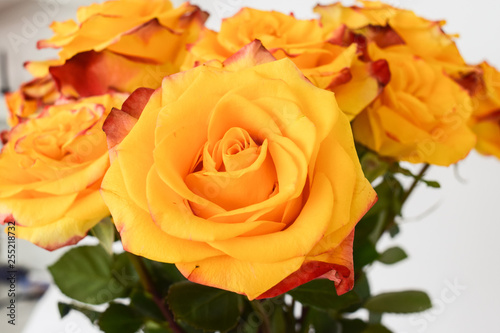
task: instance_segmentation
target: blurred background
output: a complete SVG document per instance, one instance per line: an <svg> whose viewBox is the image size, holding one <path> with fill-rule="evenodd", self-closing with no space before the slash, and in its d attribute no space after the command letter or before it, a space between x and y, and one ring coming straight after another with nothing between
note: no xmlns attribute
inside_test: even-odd
<svg viewBox="0 0 500 333"><path fill-rule="evenodd" d="M465 160L451 168L431 167L426 179L440 181L442 188L437 190L420 185L406 204L401 232L395 239L385 238L379 245L379 252L397 244L407 251L409 258L395 266L372 265L369 276L374 293L408 289L421 289L429 293L435 307L426 312L410 316L386 315L382 321L396 333L493 332L498 330L498 314L500 310L500 290L497 286L497 279L500 274L500 241L500 216L498 212L500 205L500 161L472 152ZM16 265L26 270L25 274L19 273L16 326L8 325L6 315L7 284L0 282L0 332L53 333L78 333L97 332L82 315L73 312L61 321L56 303L66 299L51 283L46 267L56 261L66 249L48 252L22 240L17 240ZM2 91L15 90L21 83L32 79L22 66L25 61L48 59L56 56L57 50L37 50L36 41L52 36L48 26L51 22L75 18L77 7L100 1L80 0L0 0L0 79ZM478 63L485 60L500 69L500 44L497 39L500 28L500 2L488 0L469 1L465 0L390 0L385 2L399 8L409 9L428 19L447 20L446 33L459 33L458 46L467 63ZM314 18L312 8L319 2L308 0L196 0L192 1L211 14L208 24L210 28L217 29L222 18L232 15L245 6L294 14L301 19ZM7 241L5 234L0 233L0 265L6 264ZM0 128L5 130L6 109L1 95L0 108ZM341 1L346 5L352 5L355 1ZM44 286L50 287L42 297ZM318 1L327 5L333 1ZM173 1L176 6L183 1Z"/></svg>

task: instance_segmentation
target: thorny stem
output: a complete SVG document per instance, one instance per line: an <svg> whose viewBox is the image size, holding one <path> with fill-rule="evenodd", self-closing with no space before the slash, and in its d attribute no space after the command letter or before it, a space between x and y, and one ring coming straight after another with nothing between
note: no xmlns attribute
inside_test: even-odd
<svg viewBox="0 0 500 333"><path fill-rule="evenodd" d="M152 296L154 301L160 310L162 314L167 321L171 329L175 333L184 333L183 329L177 325L173 317L173 315L162 300L161 296L157 292L153 282L144 263L141 258L133 254L128 253L130 259L133 265L139 276L141 282L146 291L148 291Z"/></svg>

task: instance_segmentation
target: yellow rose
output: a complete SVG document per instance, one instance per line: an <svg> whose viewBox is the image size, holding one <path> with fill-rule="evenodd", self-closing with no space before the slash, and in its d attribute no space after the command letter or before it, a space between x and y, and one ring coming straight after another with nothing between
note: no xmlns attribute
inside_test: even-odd
<svg viewBox="0 0 500 333"><path fill-rule="evenodd" d="M5 95L6 102L9 113L8 123L12 127L23 121L40 113L44 106L53 104L60 96L54 81L50 75L46 75L46 76L32 80L32 81L22 84L19 90Z"/></svg>
<svg viewBox="0 0 500 333"><path fill-rule="evenodd" d="M276 59L288 58L294 62L309 80L318 87L335 92L338 103L341 109L351 119L372 101L379 93L388 80L387 72L387 65L383 59L377 63L365 62L358 59L360 55L357 45L353 44L347 47L335 44L329 40L333 37L324 30L318 20L299 20L292 16L273 11L269 12L248 8L243 8L235 16L223 20L219 33L208 29L204 29L199 40L189 48L190 53L183 68L188 69L194 65L214 59L222 61L229 57L247 44L257 39L271 52Z"/></svg>
<svg viewBox="0 0 500 333"><path fill-rule="evenodd" d="M197 7L186 3L174 10L169 0L150 0L146 1L128 0L117 0L79 8L77 15L79 23L70 20L63 22L54 22L51 27L55 34L52 38L38 42L38 48L61 48L59 59L39 62L28 62L27 69L36 77L46 76L49 72L57 82L63 96L90 96L108 93L109 89L124 92L131 92L140 87L158 88L164 76L177 72L186 55L186 44L195 41L207 15Z"/></svg>
<svg viewBox="0 0 500 333"><path fill-rule="evenodd" d="M475 137L467 125L472 109L471 101L467 91L450 78L437 63L427 61L414 55L412 50L405 45L393 46L381 49L372 43L368 47L369 56L375 59L386 59L390 66L391 80L377 100L358 116L353 123L353 129L355 140L384 156L393 157L400 160L416 163L426 162L432 164L447 166L466 157L475 144Z"/></svg>
<svg viewBox="0 0 500 333"><path fill-rule="evenodd" d="M434 60L446 66L450 73L463 69L465 63L453 40L454 36L444 33L442 29L446 21L430 21L418 16L413 11L396 8L378 1L359 1L364 7L353 6L347 8L340 3L324 6L317 6L314 11L320 14L322 23L327 31L334 31L345 26L354 33L364 35L370 42L374 42L381 48L397 45L407 45L412 53L428 60Z"/></svg>
<svg viewBox="0 0 500 333"><path fill-rule="evenodd" d="M464 80L460 83L469 83L470 91L473 97L473 102L474 110L469 124L477 137L477 143L475 148L481 153L485 155L493 155L500 159L500 72L492 66L485 62L481 63L483 64L478 65L476 73L472 74L465 78L465 81L472 79L475 82L464 82Z"/></svg>
<svg viewBox="0 0 500 333"><path fill-rule="evenodd" d="M268 62L273 57L262 49L260 43L254 42L223 63L216 61L165 78L161 87L155 91L142 89L131 95L127 102L135 107L112 111L103 128L108 136L108 145L111 149L112 164L103 181L102 195L110 210L126 250L157 261L175 263L180 272L191 281L224 289L247 295L251 299L275 296L317 277L326 277L336 282L338 293L347 292L353 285L352 252L353 229L358 221L376 200L376 194L364 176L357 157L348 120L339 109L332 93L318 88L308 82L289 59Z"/></svg>
<svg viewBox="0 0 500 333"><path fill-rule="evenodd" d="M109 166L109 157L102 125L105 117L112 107L120 107L126 96L121 94L99 96L47 107L38 117L30 119L15 126L8 134L8 141L4 146L0 155L0 223L16 221L16 237L26 239L39 246L51 250L75 243L85 236L88 230L110 213L101 197L99 191L102 178Z"/></svg>

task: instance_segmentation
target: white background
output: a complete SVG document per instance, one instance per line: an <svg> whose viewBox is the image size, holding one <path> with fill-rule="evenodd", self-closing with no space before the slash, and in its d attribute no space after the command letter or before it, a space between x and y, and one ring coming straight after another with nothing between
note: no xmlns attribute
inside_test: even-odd
<svg viewBox="0 0 500 333"><path fill-rule="evenodd" d="M396 266L373 265L370 274L373 293L409 289L422 289L429 293L435 305L434 309L415 316L385 315L383 322L396 333L497 332L500 307L500 289L497 281L500 274L500 241L500 218L498 212L500 205L500 163L497 159L484 157L474 152L455 168L432 167L426 178L440 181L442 188L438 190L419 187L406 205L401 234L394 239L386 238L380 245L380 252L389 246L401 245L411 257ZM414 10L418 15L435 20L446 19L445 32L459 34L458 47L469 64L486 60L500 69L500 44L498 37L500 30L500 2L489 0L467 1L398 0L386 2L394 6ZM77 7L91 2L82 0L58 0L58 5L43 9L37 1L0 0L0 49L8 53L10 82L14 88L30 77L22 68L23 61L47 58L55 54L53 50L36 51L35 42L52 34L47 27L49 20L62 20L73 17ZM23 331L29 333L69 333L92 332L86 320L73 313L61 321L57 315L56 302L62 297L53 287L30 315L30 305L22 305L18 317L23 323L31 316ZM217 29L222 17L232 16L242 6L277 10L287 13L293 11L297 17L302 19L314 17L312 10L317 1L298 0L292 1L197 0L193 2L212 14L208 23L211 28ZM62 251L49 253L23 241L18 242L18 259L22 265L33 268L33 279L47 279L46 265L55 261ZM20 332L20 327L3 326L7 319L0 309L0 332ZM7 37L10 32L24 38L16 45ZM342 1L349 6L353 1ZM320 1L325 5L332 1ZM0 253L4 252L2 241Z"/></svg>

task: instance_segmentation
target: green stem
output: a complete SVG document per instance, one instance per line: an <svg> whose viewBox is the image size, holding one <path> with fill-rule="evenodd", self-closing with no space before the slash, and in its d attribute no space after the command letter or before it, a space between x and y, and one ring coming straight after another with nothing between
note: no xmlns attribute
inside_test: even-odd
<svg viewBox="0 0 500 333"><path fill-rule="evenodd" d="M262 319L263 323L263 333L272 333L270 320L267 314L260 301L259 300L255 300L250 302L251 304L253 309L259 314Z"/></svg>
<svg viewBox="0 0 500 333"><path fill-rule="evenodd" d="M401 206L404 204L410 195L414 190L429 168L430 166L430 164L425 164L424 166L416 177L408 190L407 190L403 196L401 204Z"/></svg>
<svg viewBox="0 0 500 333"><path fill-rule="evenodd" d="M304 324L307 316L310 310L310 307L305 305L303 305L302 308L301 316L299 320L298 321L300 325L300 329L303 331L305 331L304 328Z"/></svg>
<svg viewBox="0 0 500 333"><path fill-rule="evenodd" d="M183 329L177 325L174 319L173 315L162 300L161 296L157 292L153 282L145 265L141 258L131 253L127 253L133 265L139 276L141 282L146 291L152 295L154 301L160 310L162 314L168 323L171 329L175 333L184 333Z"/></svg>
<svg viewBox="0 0 500 333"><path fill-rule="evenodd" d="M404 204L415 189L429 168L431 164L425 164L416 177L415 177L413 182L410 187L403 195L401 202L401 208L402 208ZM388 221L390 221L391 222L387 223L385 227L378 237L377 240L387 231L391 229L396 223L395 221L395 217L396 217L394 213L391 213L388 217Z"/></svg>

